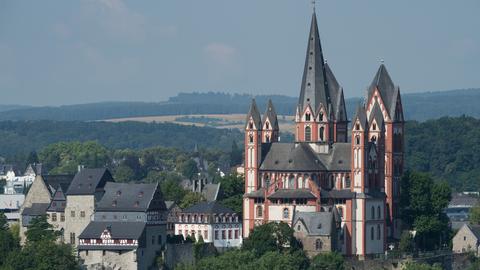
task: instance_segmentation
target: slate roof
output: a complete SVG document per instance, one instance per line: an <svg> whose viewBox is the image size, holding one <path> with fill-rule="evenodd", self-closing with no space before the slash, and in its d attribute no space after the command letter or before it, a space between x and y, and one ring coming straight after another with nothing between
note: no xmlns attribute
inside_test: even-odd
<svg viewBox="0 0 480 270"><path fill-rule="evenodd" d="M265 194L265 188L261 188L257 190L249 193L245 193L244 196L244 197L253 198L264 198Z"/></svg>
<svg viewBox="0 0 480 270"><path fill-rule="evenodd" d="M329 87L325 69L324 60L318 29L317 21L315 11L312 16L311 24L304 69L298 106L300 111L302 113L309 104L315 113L317 113L322 103L326 110L331 103Z"/></svg>
<svg viewBox="0 0 480 270"><path fill-rule="evenodd" d="M476 197L469 195L461 193L453 193L452 196L452 198L448 206L449 207L461 207L468 206L472 207L479 203L480 203L480 199Z"/></svg>
<svg viewBox="0 0 480 270"><path fill-rule="evenodd" d="M480 240L480 225L476 225L466 224L472 232L476 237L476 238Z"/></svg>
<svg viewBox="0 0 480 270"><path fill-rule="evenodd" d="M246 119L246 124L245 128L248 128L248 125L250 121L251 116L252 118L254 123L257 129L257 130L261 130L262 124L261 116L258 108L256 104L255 99L252 99L252 102L248 113Z"/></svg>
<svg viewBox="0 0 480 270"><path fill-rule="evenodd" d="M112 239L134 239L138 240L141 236L146 226L146 222L123 222L119 221L111 222L91 221L78 237L81 239L99 239L104 230L108 228L110 232Z"/></svg>
<svg viewBox="0 0 480 270"><path fill-rule="evenodd" d="M362 130L363 129L364 131L367 127L367 117L364 106L365 105L359 104L357 107L355 115L354 114L353 121L351 122L355 122L358 117Z"/></svg>
<svg viewBox="0 0 480 270"><path fill-rule="evenodd" d="M302 199L314 199L316 198L314 194L313 195L309 189L279 189L269 196L267 197L270 199L293 199L297 198Z"/></svg>
<svg viewBox="0 0 480 270"><path fill-rule="evenodd" d="M216 184L206 184L202 189L202 194L207 201L213 201L217 200L217 198L220 192L220 183Z"/></svg>
<svg viewBox="0 0 480 270"><path fill-rule="evenodd" d="M33 203L31 207L27 207L23 209L22 215L27 216L38 216L45 215L46 213L47 208L49 207L50 203Z"/></svg>
<svg viewBox="0 0 480 270"><path fill-rule="evenodd" d="M264 147L262 150L263 156L262 161L260 166L260 170L267 171L294 171L298 172L317 171L343 171L350 170L351 150L351 143L334 143L328 153L315 153L308 143L283 143L277 142Z"/></svg>
<svg viewBox="0 0 480 270"><path fill-rule="evenodd" d="M267 119L268 119L271 125L271 128L274 130L279 130L279 126L277 114L273 105L273 102L269 99L267 107L263 117L263 120L262 125L264 125Z"/></svg>
<svg viewBox="0 0 480 270"><path fill-rule="evenodd" d="M335 120L342 122L348 121L346 111L346 107L344 99L343 88L339 84L334 75L332 71L327 63L325 63L325 71L328 84L329 88L329 96L330 94L332 108L334 115Z"/></svg>
<svg viewBox="0 0 480 270"><path fill-rule="evenodd" d="M186 209L181 212L186 213L199 213L218 214L225 214L229 213L231 214L236 213L231 209L226 207L215 201L213 202L201 202Z"/></svg>
<svg viewBox="0 0 480 270"><path fill-rule="evenodd" d="M168 210L175 205L177 204L173 201L165 201L166 209L168 209Z"/></svg>
<svg viewBox="0 0 480 270"><path fill-rule="evenodd" d="M376 87L379 90L381 97L386 107L390 117L393 118L394 111L395 109L396 93L398 93L398 88L396 88L384 64L381 64L368 90L368 99L370 101Z"/></svg>
<svg viewBox="0 0 480 270"><path fill-rule="evenodd" d="M71 175L63 174L61 175L43 175L41 176L43 180L48 188L51 194L53 195L58 188L59 187L61 187L63 191L69 190L68 189L75 175Z"/></svg>
<svg viewBox="0 0 480 270"><path fill-rule="evenodd" d="M166 208L165 204L163 200L158 200L161 205L153 205L152 201L156 192L160 192L156 189L159 189L158 184L137 184L123 183L107 182L104 188L105 193L102 198L98 203L96 209L97 212L116 211L145 212L154 206L157 209L165 210Z"/></svg>
<svg viewBox="0 0 480 270"><path fill-rule="evenodd" d="M339 190L333 189L328 191L322 189L321 191L321 195L320 195L323 200L323 198L340 199L350 199L355 198L355 193L353 192L349 189L343 189Z"/></svg>
<svg viewBox="0 0 480 270"><path fill-rule="evenodd" d="M377 128L381 130L384 122L383 114L381 110L380 106L376 101L375 104L370 114L369 120L369 124L371 124L373 121L374 119L376 122L378 127Z"/></svg>
<svg viewBox="0 0 480 270"><path fill-rule="evenodd" d="M53 198L47 210L49 212L64 212L66 204L66 199L65 195L61 186L59 186L57 190L55 192L53 196Z"/></svg>
<svg viewBox="0 0 480 270"><path fill-rule="evenodd" d="M83 169L75 175L66 193L68 195L94 195L98 190L103 188L107 181L113 181L113 178L111 174L108 169L102 168L98 168L92 169L86 168Z"/></svg>
<svg viewBox="0 0 480 270"><path fill-rule="evenodd" d="M334 221L334 212L296 212L294 218L293 224L298 224L296 223L300 221L304 223L308 232L308 235L313 236L313 235L324 236L328 236L332 235L332 229Z"/></svg>

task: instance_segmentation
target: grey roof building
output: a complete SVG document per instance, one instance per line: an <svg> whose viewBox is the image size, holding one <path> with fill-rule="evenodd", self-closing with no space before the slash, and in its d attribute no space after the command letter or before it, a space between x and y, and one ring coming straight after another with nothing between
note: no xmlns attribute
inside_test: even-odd
<svg viewBox="0 0 480 270"><path fill-rule="evenodd" d="M92 169L88 168L84 168L75 175L66 193L68 195L92 195L99 191L101 191L107 182L114 180L109 170L105 168L98 168Z"/></svg>

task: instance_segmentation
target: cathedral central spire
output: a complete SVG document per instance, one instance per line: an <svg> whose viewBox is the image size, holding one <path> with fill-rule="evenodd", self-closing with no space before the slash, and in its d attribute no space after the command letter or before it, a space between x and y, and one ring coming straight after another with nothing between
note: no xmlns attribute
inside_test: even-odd
<svg viewBox="0 0 480 270"><path fill-rule="evenodd" d="M321 105L326 109L327 109L331 102L328 87L328 82L326 77L325 64L319 34L315 10L314 9L312 16L311 24L306 55L306 57L304 69L298 106L301 114L309 104L314 112L317 113Z"/></svg>

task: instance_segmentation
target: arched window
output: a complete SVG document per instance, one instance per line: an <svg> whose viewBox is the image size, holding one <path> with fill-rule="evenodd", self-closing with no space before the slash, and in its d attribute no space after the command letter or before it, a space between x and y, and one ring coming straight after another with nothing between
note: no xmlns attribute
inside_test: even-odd
<svg viewBox="0 0 480 270"><path fill-rule="evenodd" d="M270 136L267 135L266 138L266 142L269 143L270 141Z"/></svg>
<svg viewBox="0 0 480 270"><path fill-rule="evenodd" d="M380 225L377 225L377 240L380 240L381 238L381 230Z"/></svg>
<svg viewBox="0 0 480 270"><path fill-rule="evenodd" d="M357 135L355 138L355 141L357 145L360 145L360 136Z"/></svg>
<svg viewBox="0 0 480 270"><path fill-rule="evenodd" d="M250 135L249 138L249 142L252 143L254 142L254 138L253 135Z"/></svg>
<svg viewBox="0 0 480 270"><path fill-rule="evenodd" d="M304 188L303 180L302 176L299 176L297 182L297 187L300 188Z"/></svg>
<svg viewBox="0 0 480 270"><path fill-rule="evenodd" d="M381 208L379 205L377 208L377 219L381 219Z"/></svg>
<svg viewBox="0 0 480 270"><path fill-rule="evenodd" d="M294 187L294 183L295 179L293 175L290 175L288 179L288 187L286 188L293 189Z"/></svg>
<svg viewBox="0 0 480 270"><path fill-rule="evenodd" d="M321 250L323 246L323 244L321 240L319 239L317 239L315 243L315 249L317 250Z"/></svg>
<svg viewBox="0 0 480 270"><path fill-rule="evenodd" d="M284 219L288 219L289 217L289 209L288 208L284 208L283 211L283 217Z"/></svg>
<svg viewBox="0 0 480 270"><path fill-rule="evenodd" d="M343 218L344 214L343 211L343 207L338 207L338 211L341 218Z"/></svg>
<svg viewBox="0 0 480 270"><path fill-rule="evenodd" d="M349 176L347 176L345 180L345 186L346 188L350 188L351 186L351 181Z"/></svg>
<svg viewBox="0 0 480 270"><path fill-rule="evenodd" d="M329 188L334 188L334 175L330 175L329 180Z"/></svg>
<svg viewBox="0 0 480 270"><path fill-rule="evenodd" d="M249 129L253 129L253 123L251 121L249 124Z"/></svg>
<svg viewBox="0 0 480 270"><path fill-rule="evenodd" d="M311 120L311 116L310 113L307 113L305 116L306 121L310 121Z"/></svg>
<svg viewBox="0 0 480 270"><path fill-rule="evenodd" d="M371 139L372 144L373 143L376 143L377 139L376 136L373 136Z"/></svg>
<svg viewBox="0 0 480 270"><path fill-rule="evenodd" d="M324 141L324 129L325 131L324 127L320 127L319 131L319 135L320 141Z"/></svg>
<svg viewBox="0 0 480 270"><path fill-rule="evenodd" d="M375 210L373 205L371 208L371 219L375 219Z"/></svg>
<svg viewBox="0 0 480 270"><path fill-rule="evenodd" d="M257 206L257 217L262 217L263 215L262 207L261 206Z"/></svg>
<svg viewBox="0 0 480 270"><path fill-rule="evenodd" d="M355 126L356 131L357 130L360 130L360 125L357 123Z"/></svg>
<svg viewBox="0 0 480 270"><path fill-rule="evenodd" d="M269 122L266 122L266 129L269 129Z"/></svg>
<svg viewBox="0 0 480 270"><path fill-rule="evenodd" d="M371 227L371 240L374 240L374 227Z"/></svg>
<svg viewBox="0 0 480 270"><path fill-rule="evenodd" d="M324 113L320 112L319 117L319 121L323 121L323 114Z"/></svg>
<svg viewBox="0 0 480 270"><path fill-rule="evenodd" d="M305 141L309 142L310 140L311 142L311 129L308 125L305 129Z"/></svg>
<svg viewBox="0 0 480 270"><path fill-rule="evenodd" d="M373 123L373 130L376 130L376 123Z"/></svg>

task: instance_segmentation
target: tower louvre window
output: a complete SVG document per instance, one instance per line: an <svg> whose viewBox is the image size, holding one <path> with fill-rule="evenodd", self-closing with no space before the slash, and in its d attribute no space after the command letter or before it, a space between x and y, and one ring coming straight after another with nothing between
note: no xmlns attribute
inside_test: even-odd
<svg viewBox="0 0 480 270"><path fill-rule="evenodd" d="M310 113L308 113L305 115L306 121L310 121L311 120L311 116Z"/></svg>
<svg viewBox="0 0 480 270"><path fill-rule="evenodd" d="M253 135L250 135L249 138L249 142L251 143L255 142L254 141Z"/></svg>
<svg viewBox="0 0 480 270"><path fill-rule="evenodd" d="M360 145L360 137L358 135L355 137L356 143L358 145Z"/></svg>
<svg viewBox="0 0 480 270"><path fill-rule="evenodd" d="M253 123L251 121L249 124L249 129L253 129Z"/></svg>
<svg viewBox="0 0 480 270"><path fill-rule="evenodd" d="M325 128L324 127L320 127L319 131L319 135L320 141L324 141L324 132Z"/></svg>

